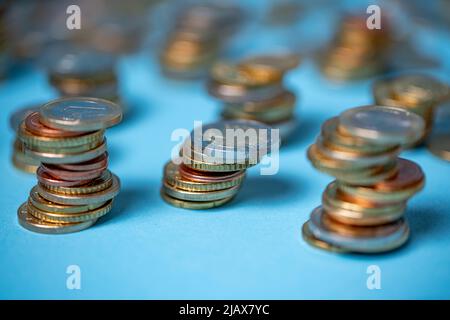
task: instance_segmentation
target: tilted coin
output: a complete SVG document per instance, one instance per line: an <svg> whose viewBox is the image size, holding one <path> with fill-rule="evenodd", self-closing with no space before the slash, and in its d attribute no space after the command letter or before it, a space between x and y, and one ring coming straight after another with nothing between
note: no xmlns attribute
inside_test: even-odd
<svg viewBox="0 0 450 320"><path fill-rule="evenodd" d="M104 99L94 98L75 97L73 98L62 98L54 100L42 106L40 110L41 122L50 127L63 130L80 132L102 130L117 124L122 120L122 110L120 106Z"/></svg>
<svg viewBox="0 0 450 320"><path fill-rule="evenodd" d="M76 132L72 132L61 130L51 128L44 125L40 122L40 116L39 112L34 112L26 117L25 122L25 126L28 131L35 135L53 138L75 137L80 135L83 133Z"/></svg>
<svg viewBox="0 0 450 320"><path fill-rule="evenodd" d="M34 232L46 234L63 234L77 232L81 231L90 227L96 223L96 219L88 221L76 223L52 223L43 221L32 216L28 211L28 207L27 203L23 203L18 210L18 216L19 224L26 229Z"/></svg>
<svg viewBox="0 0 450 320"><path fill-rule="evenodd" d="M108 152L106 152L94 159L85 162L70 164L59 164L59 167L63 169L75 171L85 171L94 170L102 168L107 167L108 163Z"/></svg>
<svg viewBox="0 0 450 320"><path fill-rule="evenodd" d="M173 198L181 200L202 202L207 201L213 201L220 200L226 198L233 197L238 191L240 186L238 185L226 189L211 191L189 191L178 188L171 185L165 182L164 183L162 189L166 194Z"/></svg>
<svg viewBox="0 0 450 320"><path fill-rule="evenodd" d="M51 191L40 185L37 186L37 191L41 196L49 201L61 204L70 205L80 205L104 202L114 198L116 196L117 196L120 190L120 182L117 176L113 175L113 181L112 185L108 188L104 190L92 193L79 195L67 194L56 193Z"/></svg>
<svg viewBox="0 0 450 320"><path fill-rule="evenodd" d="M314 235L310 230L309 224L309 220L303 224L302 229L302 236L305 242L312 246L326 251L340 253L349 253L348 251L317 238Z"/></svg>
<svg viewBox="0 0 450 320"><path fill-rule="evenodd" d="M29 115L34 112L38 111L41 105L32 105L34 106L30 106L23 108L19 109L12 113L10 117L10 126L13 131L18 131L19 128L21 124L26 118Z"/></svg>
<svg viewBox="0 0 450 320"><path fill-rule="evenodd" d="M425 127L424 120L419 116L413 113L400 108L379 106L365 106L361 107L353 108L343 112L339 117L339 126L351 134L358 137L366 139L374 143L391 145L394 144L412 144L419 140L423 135Z"/></svg>
<svg viewBox="0 0 450 320"><path fill-rule="evenodd" d="M200 202L194 201L190 201L182 200L171 197L168 195L163 191L161 191L161 196L167 203L176 207L187 209L198 210L204 210L213 208L221 206L232 200L235 197L230 197L218 200L210 201L204 201Z"/></svg>
<svg viewBox="0 0 450 320"><path fill-rule="evenodd" d="M36 172L36 174L38 182L46 186L59 187L71 187L80 186L86 184L90 182L90 180L78 181L68 181L62 180L52 176L46 171L43 168L39 167Z"/></svg>
<svg viewBox="0 0 450 320"><path fill-rule="evenodd" d="M46 184L41 182L38 184L42 184L44 188L56 193L69 194L80 195L93 193L105 190L111 186L113 182L113 178L112 174L108 169L102 172L101 176L86 183L84 183L78 186L71 186L69 187Z"/></svg>
<svg viewBox="0 0 450 320"><path fill-rule="evenodd" d="M280 70L283 72L285 72L295 68L299 65L300 61L300 57L298 54L291 52L281 52L277 53L262 55L257 55L243 59L241 64L252 65L263 65L272 67Z"/></svg>
<svg viewBox="0 0 450 320"><path fill-rule="evenodd" d="M44 162L41 166L44 171L48 173L55 178L67 181L82 181L95 179L101 176L102 172L106 170L106 166L102 168L92 170L84 171L76 171L66 170L56 165L49 164Z"/></svg>

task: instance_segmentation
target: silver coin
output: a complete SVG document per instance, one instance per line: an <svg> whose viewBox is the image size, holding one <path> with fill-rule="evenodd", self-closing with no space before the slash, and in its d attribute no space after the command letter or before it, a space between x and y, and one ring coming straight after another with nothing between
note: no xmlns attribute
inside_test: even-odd
<svg viewBox="0 0 450 320"><path fill-rule="evenodd" d="M283 86L278 83L270 85L250 88L244 86L238 85L232 85L218 82L214 80L210 80L208 84L207 89L209 94L225 102L230 103L242 103L250 101L261 101L273 98L280 94L284 92Z"/></svg>
<svg viewBox="0 0 450 320"><path fill-rule="evenodd" d="M11 128L12 129L17 132L20 126L20 125L25 119L28 115L34 112L38 111L41 105L32 105L34 106L29 106L15 111L11 114L9 123Z"/></svg>
<svg viewBox="0 0 450 320"><path fill-rule="evenodd" d="M313 210L310 217L309 224L310 230L316 238L320 239L333 245L347 250L352 252L361 253L378 253L392 250L399 247L406 242L409 236L409 226L403 218L394 223L397 225L391 225L388 227L393 227L394 231L385 235L370 237L354 237L341 235L333 231L327 229L322 222L322 216L324 213L322 207L318 207Z"/></svg>
<svg viewBox="0 0 450 320"><path fill-rule="evenodd" d="M413 113L403 109L394 107L376 106L364 106L362 107L353 108L343 112L339 117L340 126L353 135L362 138L369 140L374 143L379 144L386 144L391 145L395 144L406 145L412 144L416 142L424 135L425 125L423 118Z"/></svg>
<svg viewBox="0 0 450 320"><path fill-rule="evenodd" d="M98 220L96 219L78 223L51 223L40 220L34 217L28 212L28 208L27 203L23 203L17 211L19 224L26 229L36 233L49 234L65 234L69 233L78 232L88 228L92 226Z"/></svg>
<svg viewBox="0 0 450 320"><path fill-rule="evenodd" d="M100 130L110 127L119 123L122 119L122 109L119 105L103 99L82 97L72 97L70 98L63 98L54 100L42 106L40 110L41 122L50 127L63 130L80 132Z"/></svg>

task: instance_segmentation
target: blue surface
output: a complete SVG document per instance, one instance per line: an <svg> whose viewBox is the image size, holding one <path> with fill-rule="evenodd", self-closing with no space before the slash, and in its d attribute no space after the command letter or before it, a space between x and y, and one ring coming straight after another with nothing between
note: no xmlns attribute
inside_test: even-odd
<svg viewBox="0 0 450 320"><path fill-rule="evenodd" d="M33 69L26 69L0 85L0 169L0 298L77 299L83 298L216 299L240 299L387 298L450 298L450 164L434 157L425 148L406 152L402 155L419 163L427 175L426 189L410 201L407 213L412 229L411 241L402 249L389 254L372 256L336 255L311 248L302 240L300 229L314 207L320 204L321 193L331 178L313 169L305 157L306 147L312 143L323 121L347 108L371 103L370 81L342 86L332 84L321 78L312 61L307 60L289 76L288 85L300 96L297 113L301 121L301 129L281 152L280 172L274 176L260 176L257 168L249 169L249 175L237 198L225 207L200 212L178 209L165 204L159 196L163 164L169 159L173 143L169 137L175 128L192 129L194 120L213 121L217 118L218 103L208 97L201 83L181 83L160 78L156 61L150 59L147 53L128 57L120 63L122 93L131 104L129 117L119 126L108 131L111 169L122 179L122 191L117 199L113 212L94 227L80 233L56 236L39 235L23 229L17 223L16 211L36 182L35 177L15 170L10 161L13 136L8 124L11 111L26 104L55 97L55 92L47 85L43 74ZM447 64L433 73L448 81L449 38L435 38L424 31L426 47ZM81 267L82 290L66 290L66 267L75 264ZM366 268L375 263L382 271L381 290L368 290Z"/></svg>

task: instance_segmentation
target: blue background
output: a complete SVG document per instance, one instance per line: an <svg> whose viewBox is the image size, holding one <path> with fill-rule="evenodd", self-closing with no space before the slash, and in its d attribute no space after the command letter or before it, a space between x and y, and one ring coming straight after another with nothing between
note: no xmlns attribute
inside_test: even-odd
<svg viewBox="0 0 450 320"><path fill-rule="evenodd" d="M191 211L174 208L163 202L159 195L163 167L175 143L169 138L175 128L191 129L195 120L214 121L217 117L219 103L208 96L201 82L179 82L162 78L156 60L146 51L121 59L118 69L120 76L122 94L131 106L125 122L107 132L110 154L110 167L122 180L122 189L112 213L93 227L80 233L55 236L32 233L18 226L16 210L25 200L36 181L34 176L19 172L11 165L13 134L8 124L10 112L27 104L46 100L56 97L42 72L31 67L23 67L11 78L0 84L0 171L0 298L77 299L105 298L188 299L290 299L340 298L347 299L450 298L450 164L434 157L424 148L405 152L402 156L420 163L427 176L426 188L410 201L407 212L412 231L411 241L402 249L388 254L372 256L338 255L311 248L302 240L300 230L313 208L320 204L321 193L331 178L313 169L306 159L305 152L316 136L324 120L348 108L371 103L371 80L345 85L336 85L323 79L311 59L305 59L300 67L288 76L287 85L299 95L297 114L302 124L291 142L281 150L279 174L272 176L260 176L258 168L249 169L249 175L236 199L224 207L206 211ZM430 71L442 79L449 81L450 46L448 33L431 32L425 28L416 32L417 48L444 62L441 67ZM66 267L73 264L81 267L82 290L66 290ZM374 263L382 270L381 290L368 290L366 268ZM326 34L326 12L321 19L311 19L306 22L315 35ZM253 41L249 50L267 48L271 41L269 37Z"/></svg>

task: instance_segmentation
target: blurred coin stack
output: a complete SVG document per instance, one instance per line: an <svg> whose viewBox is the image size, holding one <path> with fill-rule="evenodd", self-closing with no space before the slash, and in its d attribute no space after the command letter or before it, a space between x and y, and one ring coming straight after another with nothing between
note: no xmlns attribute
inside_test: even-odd
<svg viewBox="0 0 450 320"><path fill-rule="evenodd" d="M5 78L8 71L10 57L9 56L8 52L7 30L8 32L7 25L5 19L6 12L7 8L7 4L4 0L0 4L0 81Z"/></svg>
<svg viewBox="0 0 450 320"><path fill-rule="evenodd" d="M242 18L241 10L237 7L223 5L216 3L194 5L186 8L181 12L176 20L177 22L174 28L170 33L160 57L160 61L163 72L167 75L178 78L193 78L201 76L205 74L212 63L219 53L227 38L236 30Z"/></svg>
<svg viewBox="0 0 450 320"><path fill-rule="evenodd" d="M406 74L379 80L375 83L373 89L374 100L377 105L390 106L403 108L417 114L423 118L425 122L425 130L424 134L416 144L421 143L430 133L433 125L434 113L435 108L444 101L450 99L450 93L449 86L430 76L417 74Z"/></svg>
<svg viewBox="0 0 450 320"><path fill-rule="evenodd" d="M367 17L349 16L344 19L340 27L331 44L324 53L320 59L320 67L325 76L331 79L339 81L353 80L365 78L378 74L386 69L386 54L391 42L389 31L384 20L381 29L369 29L366 24Z"/></svg>
<svg viewBox="0 0 450 320"><path fill-rule="evenodd" d="M247 169L257 164L263 156L276 149L278 136L272 136L271 128L255 121L239 121L226 121L210 124L201 128L194 129L190 136L186 139L180 152L180 157L167 163L164 169L163 185L161 191L162 198L168 203L177 207L189 209L207 209L220 206L230 201L238 192L245 177L245 173ZM215 131L221 133L208 141L204 141L205 133ZM243 137L234 136L234 133L245 132L250 135L250 131L256 134L247 140ZM232 137L237 137L237 143Z"/></svg>
<svg viewBox="0 0 450 320"><path fill-rule="evenodd" d="M18 169L28 173L35 173L40 164L39 161L30 156L25 153L24 144L18 137L18 131L22 122L24 121L27 116L39 109L39 106L36 105L20 109L13 113L10 118L10 127L16 134L13 145L13 149L12 162L14 166Z"/></svg>
<svg viewBox="0 0 450 320"><path fill-rule="evenodd" d="M102 99L88 98L65 98L52 101L40 107L38 111L29 114L20 126L18 134L24 145L25 154L32 157L41 163L36 173L38 184L31 190L27 202L21 205L18 211L19 223L25 228L35 232L51 234L57 234L81 231L91 226L101 217L108 213L112 208L113 198L119 194L120 182L117 176L108 170L108 157L106 141L104 134L105 129L120 122L122 117L120 106Z"/></svg>
<svg viewBox="0 0 450 320"><path fill-rule="evenodd" d="M283 78L286 72L296 67L299 63L299 57L294 54L264 55L251 57L236 64L223 62L215 64L212 69L208 87L208 93L224 103L221 114L223 119L228 120L238 119L258 121L269 125L275 129L279 129L281 139L285 139L295 130L297 123L295 116L296 94L285 88Z"/></svg>
<svg viewBox="0 0 450 320"><path fill-rule="evenodd" d="M45 54L41 63L48 71L49 82L57 89L61 96L66 97L93 97L105 99L116 103L121 104L121 101L118 90L118 81L115 69L116 58L113 54L97 51L92 49L74 46L64 42L55 45L46 49L47 54Z"/></svg>
<svg viewBox="0 0 450 320"><path fill-rule="evenodd" d="M373 106L352 108L333 118L325 122L315 143L308 150L308 157L315 168L336 178L337 179L328 185L322 196L322 205L313 210L309 220L303 226L302 232L305 240L311 245L331 251L355 253L379 253L395 249L404 244L409 239L409 228L404 216L407 200L423 188L425 177L420 167L413 162L398 157L403 145L407 145L416 141L424 134L424 119L413 113L400 108Z"/></svg>

